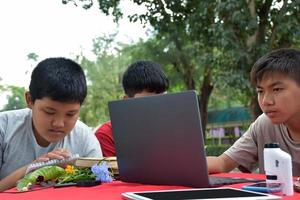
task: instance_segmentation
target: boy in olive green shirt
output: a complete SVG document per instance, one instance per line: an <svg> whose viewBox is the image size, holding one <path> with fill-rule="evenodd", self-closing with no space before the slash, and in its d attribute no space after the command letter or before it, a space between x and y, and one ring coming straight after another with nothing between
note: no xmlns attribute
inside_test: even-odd
<svg viewBox="0 0 300 200"><path fill-rule="evenodd" d="M279 143L280 148L291 155L292 159L293 176L300 176L300 159L299 155L300 149L300 51L295 49L290 49L286 48L273 51L262 57L254 64L251 73L251 81L256 88L259 105L263 112L251 125L245 134L231 147L221 155L217 157L207 157L208 169L210 173L227 172L237 167L244 171L250 172L258 167L260 173L264 173L263 152L264 144L274 142Z"/></svg>

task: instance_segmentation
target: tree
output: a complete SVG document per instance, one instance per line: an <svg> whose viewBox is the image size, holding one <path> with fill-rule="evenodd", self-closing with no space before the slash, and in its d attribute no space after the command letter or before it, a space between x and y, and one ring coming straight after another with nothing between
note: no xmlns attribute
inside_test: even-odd
<svg viewBox="0 0 300 200"><path fill-rule="evenodd" d="M177 56L183 64L179 66L182 70L187 67L184 71L188 73L194 72L194 68L193 63L187 64L189 60L183 58L189 58L183 55L188 52L184 41L188 38L195 48L200 50L195 52L195 57L202 53L207 55L205 60L210 66L214 66L216 57L215 50L222 52L224 58L229 58L228 61L221 59L223 63L229 65L222 68L224 72L229 72L240 75L229 80L228 82L235 86L236 82L242 82L242 88L241 92L250 97L254 97L253 92L249 87L249 74L251 67L258 57L273 49L284 47L299 46L300 29L299 25L300 19L300 1L277 0L253 1L255 0L239 1L201 1L197 0L185 1L132 0L132 2L145 7L147 11L142 14L135 14L127 16L133 21L149 22L157 32L158 35L164 35L169 34L177 48L182 53ZM212 79L214 79L211 73L212 67L205 67L203 71L204 75L202 82L201 97L202 101L206 101L213 87ZM114 14L117 20L121 11L118 6L120 1L115 1L99 0L100 8L106 14ZM188 87L193 87L194 82L192 78L187 78L185 82L187 83ZM256 102L252 98L252 105ZM231 65L231 69L227 67Z"/></svg>
<svg viewBox="0 0 300 200"><path fill-rule="evenodd" d="M3 107L2 111L8 110L12 110L24 108L26 107L26 104L24 96L25 94L25 88L23 87L11 86L9 86L3 89L11 94L7 95L7 104Z"/></svg>
<svg viewBox="0 0 300 200"><path fill-rule="evenodd" d="M252 89L248 88L249 82L249 74L251 67L258 58L270 50L285 47L299 47L300 35L300 29L299 25L300 21L300 1L276 0L269 0L261 1L248 0L246 1L231 1L219 2L217 9L218 23L221 28L219 47L222 51L229 55L234 64L230 72L237 74L240 74L240 79L245 82L244 86L238 89L251 100L251 104L254 116L258 116L261 112L257 102L256 97ZM240 81L236 79L229 83L234 86Z"/></svg>
<svg viewBox="0 0 300 200"><path fill-rule="evenodd" d="M1 86L0 84L0 92L7 93L8 93L7 98L7 104L3 107L2 111L7 110L21 109L26 107L26 103L24 95L25 95L25 91L26 91L24 87L12 86ZM37 61L39 56L35 53L30 53L27 55L27 59L31 61L35 62ZM29 70L28 70L24 73L29 73ZM33 66L33 64L31 64L31 69Z"/></svg>
<svg viewBox="0 0 300 200"><path fill-rule="evenodd" d="M121 74L126 66L127 61L127 57L122 55L122 53L116 48L112 48L112 43L114 36L114 35L99 37L93 40L93 51L96 57L95 62L89 59L82 55L78 57L78 61L79 60L85 72L87 79L88 89L88 93L85 101L82 107L80 115L81 120L88 124L90 126L95 127L101 123L105 122L109 119L108 106L108 102L114 100L121 99L123 94L120 82ZM111 51L117 51L113 53Z"/></svg>
<svg viewBox="0 0 300 200"><path fill-rule="evenodd" d="M154 34L160 42L159 50L164 58L168 59L174 71L178 72L187 89L195 89L199 92L201 100L202 124L205 129L207 117L207 108L210 96L215 88L222 87L222 84L227 84L235 88L237 92L241 93L251 100L254 116L258 116L259 110L254 92L249 81L249 73L253 64L260 56L273 49L283 47L298 47L300 40L300 28L299 24L300 18L300 1L276 0L270 0L222 1L214 0L210 1L198 0L183 1L183 0L174 1L154 0L130 0L134 3L145 8L144 14L139 11L128 16L132 22L150 23L155 30ZM119 7L121 1L98 0L101 11L108 15L113 15L116 21L121 18L123 14ZM84 0L79 2L89 2Z"/></svg>
<svg viewBox="0 0 300 200"><path fill-rule="evenodd" d="M168 12L165 8L165 4L161 2L158 3L153 1L133 1L139 4L145 3L148 10L147 14L138 15L136 14L129 16L131 21L135 21L139 20L143 22L149 22L154 27L157 38L164 41L162 44L167 45L160 49L162 53L159 54L166 56L164 57L168 59L168 64L172 65L174 70L179 74L184 84L186 89L195 89L199 91L201 102L202 125L204 130L206 125L207 117L207 106L209 97L213 89L213 85L211 80L213 68L206 64L212 60L213 49L208 48L204 49L200 48L206 46L201 43L206 44L207 39L204 39L200 42L191 39L191 32L186 26L186 19L181 15L177 15L174 11ZM110 8L114 7L112 13L114 15L117 21L122 15L121 11L118 8L119 1L107 1L103 0L99 2L100 8L104 13L109 14ZM187 8L184 8L185 16L191 13L190 8L196 5L197 1L188 1ZM180 2L176 2L174 7L179 6L183 7ZM79 2L88 2L83 0Z"/></svg>

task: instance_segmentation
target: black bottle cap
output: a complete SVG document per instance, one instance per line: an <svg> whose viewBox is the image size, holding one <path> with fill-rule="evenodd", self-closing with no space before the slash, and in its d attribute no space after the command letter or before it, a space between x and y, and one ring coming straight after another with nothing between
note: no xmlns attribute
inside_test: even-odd
<svg viewBox="0 0 300 200"><path fill-rule="evenodd" d="M279 148L279 143L266 143L264 146L264 148Z"/></svg>
<svg viewBox="0 0 300 200"><path fill-rule="evenodd" d="M266 175L266 179L269 180L277 180L277 176L275 175Z"/></svg>

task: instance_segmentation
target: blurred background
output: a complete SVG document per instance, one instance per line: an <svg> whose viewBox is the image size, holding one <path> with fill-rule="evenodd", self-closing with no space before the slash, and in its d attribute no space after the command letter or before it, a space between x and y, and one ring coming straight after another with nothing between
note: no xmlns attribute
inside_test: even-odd
<svg viewBox="0 0 300 200"><path fill-rule="evenodd" d="M250 85L249 73L253 64L259 57L272 50L285 47L300 48L300 1L284 0L253 0L237 1L229 0L225 1L215 0L208 1L202 0L113 0L28 0L26 1L2 1L0 8L0 48L1 56L0 79L0 111L25 108L24 93L28 88L31 72L38 62L48 57L61 56L76 60L84 68L88 82L88 95L81 111L80 119L93 128L109 119L107 103L112 100L121 99L123 94L121 83L122 74L129 64L137 60L144 59L156 61L162 65L170 81L170 92L177 92L187 90L196 90L200 99L200 108L203 128L205 132L207 155L217 155L222 152L246 131L247 127L261 112L257 103L255 89Z"/></svg>

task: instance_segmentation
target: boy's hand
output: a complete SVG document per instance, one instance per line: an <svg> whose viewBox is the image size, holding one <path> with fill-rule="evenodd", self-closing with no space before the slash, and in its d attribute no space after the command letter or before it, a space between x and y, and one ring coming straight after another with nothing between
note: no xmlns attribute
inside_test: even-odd
<svg viewBox="0 0 300 200"><path fill-rule="evenodd" d="M43 162L48 161L53 159L57 159L61 160L67 158L71 156L71 153L66 149L60 148L58 148L41 156L34 161L32 162L34 163L39 162Z"/></svg>
<svg viewBox="0 0 300 200"><path fill-rule="evenodd" d="M61 148L58 148L54 150L43 155L39 157L30 164L26 166L26 170L25 174L26 174L38 168L49 165L57 165L62 167L65 168L67 164L72 164L70 163L76 162L72 159L69 159L69 160L66 158L69 158L71 155L69 151L65 149ZM41 163L39 162L46 162L50 160L54 160L55 159L56 161L52 162L48 163ZM56 160L62 160L64 161L60 162ZM34 163L38 163L40 164L36 164ZM75 155L79 156L78 154ZM67 160L64 160L65 159L67 159Z"/></svg>

